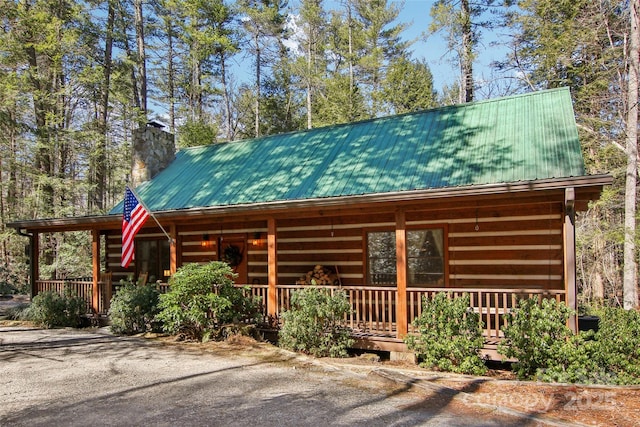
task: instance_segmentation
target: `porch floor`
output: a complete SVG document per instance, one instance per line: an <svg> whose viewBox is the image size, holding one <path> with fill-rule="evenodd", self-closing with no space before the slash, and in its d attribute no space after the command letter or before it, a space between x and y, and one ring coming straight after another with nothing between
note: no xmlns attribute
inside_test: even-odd
<svg viewBox="0 0 640 427"><path fill-rule="evenodd" d="M404 353L409 351L406 344L402 340L388 334L379 334L367 332L354 332L353 335L355 342L353 348L362 350L398 352ZM484 346L481 350L481 356L487 360L498 361L509 361L497 352L497 347L501 340L498 338L491 338L485 337Z"/></svg>

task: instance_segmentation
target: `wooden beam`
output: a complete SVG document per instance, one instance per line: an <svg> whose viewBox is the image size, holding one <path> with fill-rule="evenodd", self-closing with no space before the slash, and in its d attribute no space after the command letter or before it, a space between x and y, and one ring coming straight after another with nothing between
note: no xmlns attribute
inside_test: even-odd
<svg viewBox="0 0 640 427"><path fill-rule="evenodd" d="M402 339L407 335L408 331L407 300L407 261L406 256L407 252L406 243L406 219L404 211L398 211L396 214L396 239L397 281L397 291L396 312L397 338Z"/></svg>
<svg viewBox="0 0 640 427"><path fill-rule="evenodd" d="M170 228L169 232L171 237L170 250L170 270L172 276L177 271L178 261L178 253L177 249L178 243L178 236L177 227L175 223L171 223L169 228Z"/></svg>
<svg viewBox="0 0 640 427"><path fill-rule="evenodd" d="M30 271L31 275L30 279L31 283L31 300L38 294L38 287L37 282L40 278L39 273L39 242L40 238L38 233L34 232L30 240Z"/></svg>
<svg viewBox="0 0 640 427"><path fill-rule="evenodd" d="M578 329L577 320L577 295L576 272L575 237L575 192L573 188L566 188L565 193L563 236L564 279L566 298L566 303L570 309L574 310L575 314L570 317L568 321L568 325L575 333Z"/></svg>
<svg viewBox="0 0 640 427"><path fill-rule="evenodd" d="M277 229L276 220L273 218L269 218L268 221L267 244L268 260L268 284L267 307L267 314L271 317L275 318L278 315L277 310L277 260Z"/></svg>
<svg viewBox="0 0 640 427"><path fill-rule="evenodd" d="M91 231L92 239L92 279L93 277L92 286L92 309L95 315L99 313L99 302L100 294L99 290L100 270L100 231L95 229Z"/></svg>

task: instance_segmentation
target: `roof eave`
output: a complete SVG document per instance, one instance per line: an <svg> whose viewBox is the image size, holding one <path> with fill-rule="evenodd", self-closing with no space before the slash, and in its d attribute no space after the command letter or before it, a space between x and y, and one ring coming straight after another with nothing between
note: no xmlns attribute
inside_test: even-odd
<svg viewBox="0 0 640 427"><path fill-rule="evenodd" d="M342 196L337 197L297 200L279 201L240 205L182 209L178 211L170 211L154 213L158 216L164 216L164 214L180 212L181 216L195 216L207 214L237 213L258 210L262 212L311 208L343 208L346 203L354 207L360 204L385 203L396 203L409 200L413 201L455 197L493 195L531 191L546 191L570 188L592 187L599 188L612 184L613 178L609 175L604 174L557 179L549 179L508 183L475 185L382 193Z"/></svg>
<svg viewBox="0 0 640 427"><path fill-rule="evenodd" d="M613 178L607 174L594 175L492 184L488 184L381 193L343 196L311 199L278 201L232 205L190 208L177 210L155 211L154 214L157 218L170 219L175 216L186 217L196 217L204 215L246 214L255 213L267 214L286 210L343 208L347 202L351 206L356 206L361 204L396 203L408 200L412 201L454 197L495 195L533 191L547 191L568 188L594 187L599 188L612 184ZM93 229L117 229L121 223L121 214L19 221L8 223L7 227L30 232L37 231L75 231Z"/></svg>

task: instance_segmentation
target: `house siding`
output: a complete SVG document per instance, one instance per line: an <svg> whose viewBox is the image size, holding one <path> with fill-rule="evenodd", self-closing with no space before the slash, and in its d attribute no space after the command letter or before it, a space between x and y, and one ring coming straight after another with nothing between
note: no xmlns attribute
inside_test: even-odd
<svg viewBox="0 0 640 427"><path fill-rule="evenodd" d="M563 218L563 205L559 200L542 202L538 199L505 198L460 208L450 201L429 207L411 206L381 207L384 212L347 212L339 215L324 213L320 216L295 217L292 212L289 217L277 218L278 284L293 284L315 265L319 264L337 271L343 285L366 285L366 232L370 230L395 230L395 209L405 209L407 229L443 228L445 232L445 286L457 288L564 289L562 224ZM246 268L239 279L241 283L266 284L268 279L267 234L267 221L262 219L234 222L225 222L213 218L211 223L191 224L176 224L178 239L178 265L194 262L202 263L219 259L219 244L226 239L241 240L246 256ZM120 268L120 233L107 235L107 269L114 272L114 279L124 278L135 271L135 264L127 270ZM138 238L162 238L162 234L150 228L142 231ZM213 246L205 247L201 244L204 234L209 236Z"/></svg>

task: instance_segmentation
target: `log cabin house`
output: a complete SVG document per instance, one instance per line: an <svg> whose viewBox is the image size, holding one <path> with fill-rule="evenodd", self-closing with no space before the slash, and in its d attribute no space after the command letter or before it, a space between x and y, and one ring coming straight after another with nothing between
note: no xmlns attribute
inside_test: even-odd
<svg viewBox="0 0 640 427"><path fill-rule="evenodd" d="M411 331L411 320L419 314L421 297L440 291L470 294L472 308L481 314L489 350L499 335L505 312L521 297L556 298L576 309L575 213L585 209L613 179L607 175L586 176L569 90L562 88L248 140L181 149L163 170L152 172L136 191L170 235L172 244L150 218L137 236L135 260L127 270L120 267L122 205L115 206L108 215L20 221L8 225L31 237L33 292L60 287L60 283L38 277L38 235L54 231L85 230L91 233L93 244L93 278L83 289L94 312L105 313L112 289L100 280L106 270L115 282L130 275L148 274L149 280L164 282L183 264L228 259L238 274L237 283L249 285L253 293L262 297L265 316L276 316L287 307L291 292L310 283L310 272L323 270L320 286L347 291L354 311L346 321L354 329L359 347L402 352L402 337ZM101 250L107 262L101 265ZM569 322L576 329L576 318Z"/></svg>

